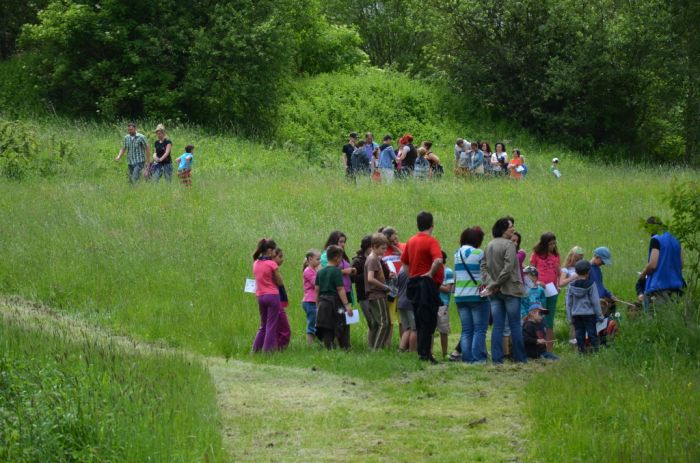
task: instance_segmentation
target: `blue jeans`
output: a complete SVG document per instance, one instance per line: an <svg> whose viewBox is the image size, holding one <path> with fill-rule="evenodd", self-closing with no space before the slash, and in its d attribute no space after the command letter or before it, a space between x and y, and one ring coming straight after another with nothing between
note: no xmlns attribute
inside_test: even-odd
<svg viewBox="0 0 700 463"><path fill-rule="evenodd" d="M162 164L158 163L155 167L152 178L156 183L159 182L161 176L165 176L165 178L168 182L172 182L173 168L172 163Z"/></svg>
<svg viewBox="0 0 700 463"><path fill-rule="evenodd" d="M302 306L306 314L307 324L306 330L306 334L315 335L316 331L315 324L316 326L317 305L313 302L303 302Z"/></svg>
<svg viewBox="0 0 700 463"><path fill-rule="evenodd" d="M573 326L574 326L578 349L580 353L586 353L585 342L586 333L587 334L592 348L594 352L598 350L599 346L599 340L596 328L596 315L581 315L572 317Z"/></svg>
<svg viewBox="0 0 700 463"><path fill-rule="evenodd" d="M487 300L476 302L459 302L457 305L462 327L460 345L463 361L470 363L487 361L488 355L486 348L486 334L488 327L490 305Z"/></svg>
<svg viewBox="0 0 700 463"><path fill-rule="evenodd" d="M513 357L516 362L527 363L527 358L524 348L520 315L520 297L498 294L489 298L493 320L493 328L491 338L491 347L492 359L494 363L503 363L503 349L502 342L503 332L506 321L510 327L513 347Z"/></svg>
<svg viewBox="0 0 700 463"><path fill-rule="evenodd" d="M139 162L135 164L128 164L128 174L129 180L133 185L139 181L145 165L145 162Z"/></svg>

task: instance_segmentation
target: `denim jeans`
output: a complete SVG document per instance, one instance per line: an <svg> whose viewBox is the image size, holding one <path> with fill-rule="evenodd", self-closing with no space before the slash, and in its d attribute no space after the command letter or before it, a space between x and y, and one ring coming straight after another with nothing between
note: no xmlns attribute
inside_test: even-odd
<svg viewBox="0 0 700 463"><path fill-rule="evenodd" d="M476 302L459 302L457 305L462 327L460 342L460 346L462 357L462 361L470 363L487 361L488 356L486 348L486 334L488 327L490 305L488 300Z"/></svg>
<svg viewBox="0 0 700 463"><path fill-rule="evenodd" d="M511 336L513 347L513 357L516 362L527 363L527 358L524 348L520 315L520 307L521 299L520 297L497 294L489 298L493 320L493 328L491 336L491 347L492 359L494 363L503 363L503 351L502 340L504 327L507 321L511 331Z"/></svg>
<svg viewBox="0 0 700 463"><path fill-rule="evenodd" d="M161 176L165 176L165 178L168 182L172 182L173 168L172 163L162 164L158 163L155 167L152 178L156 183L159 182Z"/></svg>
<svg viewBox="0 0 700 463"><path fill-rule="evenodd" d="M128 174L129 180L133 185L139 181L145 165L145 162L141 162L134 164L128 164Z"/></svg>
<svg viewBox="0 0 700 463"><path fill-rule="evenodd" d="M585 339L587 333L593 351L597 351L599 347L599 340L596 328L596 315L580 315L572 317L573 326L574 326L578 349L580 353L586 353Z"/></svg>

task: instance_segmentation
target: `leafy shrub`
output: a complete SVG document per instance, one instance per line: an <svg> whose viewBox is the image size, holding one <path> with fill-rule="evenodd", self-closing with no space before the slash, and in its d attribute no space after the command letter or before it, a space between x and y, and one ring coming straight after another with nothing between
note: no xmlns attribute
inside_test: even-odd
<svg viewBox="0 0 700 463"><path fill-rule="evenodd" d="M688 286L688 294L696 301L700 301L700 234L697 223L700 216L700 182L696 181L674 183L668 197L668 201L673 213L673 217L669 225L671 231L683 245L684 255L684 272ZM689 304L693 309L695 322L700 324L700 309L697 303Z"/></svg>
<svg viewBox="0 0 700 463"><path fill-rule="evenodd" d="M36 133L26 125L18 121L5 121L0 118L0 173L7 178L15 180L21 180L30 175L37 175L43 177L48 177L64 170L67 164L75 154L71 145L63 140L59 140L52 136L46 140L41 141Z"/></svg>

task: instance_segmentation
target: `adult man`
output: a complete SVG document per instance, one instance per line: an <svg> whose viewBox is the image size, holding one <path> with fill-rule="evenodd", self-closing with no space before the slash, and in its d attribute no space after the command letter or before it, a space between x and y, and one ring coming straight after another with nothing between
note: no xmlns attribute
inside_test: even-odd
<svg viewBox="0 0 700 463"><path fill-rule="evenodd" d="M444 271L442 253L439 243L432 235L433 229L433 217L431 213L422 210L417 217L417 223L418 233L408 240L401 256L401 262L408 266L409 280L407 284L407 295L414 308L417 336L417 350L420 360L437 363L431 352L433 338L437 323L437 314L441 301L439 295L439 288L443 281Z"/></svg>
<svg viewBox="0 0 700 463"><path fill-rule="evenodd" d="M132 184L137 183L144 168L146 159L150 159L150 149L145 136L137 132L135 123L130 122L127 127L128 134L124 137L123 145L114 161L119 161L126 151L127 152L128 172L129 179Z"/></svg>
<svg viewBox="0 0 700 463"><path fill-rule="evenodd" d="M389 183L393 181L394 177L394 163L397 157L392 145L391 146L392 139L391 135L384 135L384 142L380 147L380 153L378 162L378 166L381 173L382 180Z"/></svg>
<svg viewBox="0 0 700 463"><path fill-rule="evenodd" d="M374 151L379 148L379 145L373 141L373 134L370 132L366 132L365 137L365 142L364 149L367 156L369 162L372 163L373 153Z"/></svg>
<svg viewBox="0 0 700 463"><path fill-rule="evenodd" d="M686 285L682 273L682 254L680 242L668 231L666 226L659 218L652 216L647 219L646 227L652 234L649 246L648 263L640 273L640 278L646 278L645 288L644 292L646 304L654 314L654 305L668 303L681 294Z"/></svg>
<svg viewBox="0 0 700 463"><path fill-rule="evenodd" d="M349 134L348 143L343 146L342 151L343 155L342 159L346 168L346 173L348 177L352 177L353 174L351 160L352 154L356 147L358 135L354 132Z"/></svg>
<svg viewBox="0 0 700 463"><path fill-rule="evenodd" d="M514 221L512 217L503 217L495 222L492 228L493 239L487 247L480 265L483 284L487 285L482 295L488 295L494 323L492 332L491 343L492 359L494 363L503 363L503 331L507 319L511 332L513 347L513 357L516 362L527 363L527 358L524 348L520 318L520 311L521 297L526 294L521 278L518 258L515 245L511 239L514 232Z"/></svg>

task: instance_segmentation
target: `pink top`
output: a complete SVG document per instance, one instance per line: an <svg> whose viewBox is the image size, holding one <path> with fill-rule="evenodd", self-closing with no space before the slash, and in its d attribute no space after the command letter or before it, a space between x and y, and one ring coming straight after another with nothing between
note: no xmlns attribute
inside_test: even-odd
<svg viewBox="0 0 700 463"><path fill-rule="evenodd" d="M317 271L312 266L307 266L303 272L303 285L304 291L303 302L309 302L316 303L315 282Z"/></svg>
<svg viewBox="0 0 700 463"><path fill-rule="evenodd" d="M560 268L560 257L553 254L548 254L545 258L533 252L530 259L530 264L536 268L538 272L538 280L545 284L549 283L553 283L558 287L558 279Z"/></svg>
<svg viewBox="0 0 700 463"><path fill-rule="evenodd" d="M272 260L263 260L259 259L254 262L253 267L253 272L256 283L256 296L269 295L279 295L279 289L273 279L273 274L276 269L277 271L278 265Z"/></svg>

